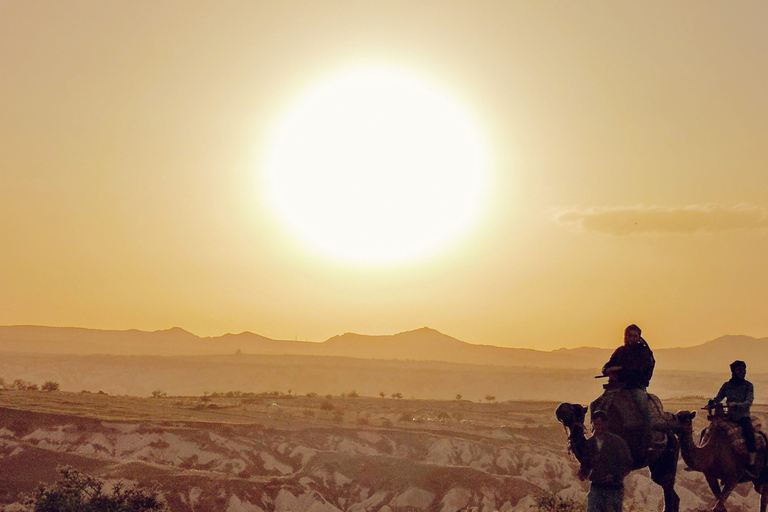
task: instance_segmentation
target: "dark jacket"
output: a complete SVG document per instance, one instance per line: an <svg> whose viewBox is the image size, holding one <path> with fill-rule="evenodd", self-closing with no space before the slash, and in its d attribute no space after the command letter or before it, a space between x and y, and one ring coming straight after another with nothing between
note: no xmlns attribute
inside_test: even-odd
<svg viewBox="0 0 768 512"><path fill-rule="evenodd" d="M608 362L604 365L603 370L604 375L606 369L614 366L621 367L617 375L619 382L624 383L626 388L630 389L637 388L647 388L652 377L655 365L655 361L653 353L645 341L640 341L642 342L630 345L622 345L615 350Z"/></svg>
<svg viewBox="0 0 768 512"><path fill-rule="evenodd" d="M621 486L625 477L631 472L633 465L633 460L627 443L619 436L610 432L594 435L586 441L585 456L582 461L581 470L593 484L613 486Z"/></svg>
<svg viewBox="0 0 768 512"><path fill-rule="evenodd" d="M733 378L724 383L713 400L720 403L725 397L728 407L729 415L732 419L737 420L746 417L750 417L750 410L754 397L753 385L749 381L739 378Z"/></svg>

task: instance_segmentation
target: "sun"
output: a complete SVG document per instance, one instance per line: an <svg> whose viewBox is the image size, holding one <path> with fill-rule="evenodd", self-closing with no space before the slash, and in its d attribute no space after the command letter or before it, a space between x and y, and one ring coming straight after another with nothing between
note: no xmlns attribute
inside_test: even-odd
<svg viewBox="0 0 768 512"><path fill-rule="evenodd" d="M273 209L293 234L314 250L337 261L360 264L390 264L414 261L431 256L457 242L479 220L488 190L488 153L478 125L466 109L446 91L423 78L396 70L379 68L362 68L341 73L319 83L304 93L285 113L275 130L265 167L263 188Z"/></svg>

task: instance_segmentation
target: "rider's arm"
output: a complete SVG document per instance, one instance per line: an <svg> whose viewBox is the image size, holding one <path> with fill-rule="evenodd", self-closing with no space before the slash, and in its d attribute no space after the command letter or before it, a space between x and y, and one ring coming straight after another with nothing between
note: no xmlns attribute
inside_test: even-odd
<svg viewBox="0 0 768 512"><path fill-rule="evenodd" d="M748 406L748 407L752 405L754 398L754 389L753 384L749 383L747 395L744 404Z"/></svg>
<svg viewBox="0 0 768 512"><path fill-rule="evenodd" d="M714 398L713 401L717 403L722 401L726 396L727 392L727 388L728 382L725 382L720 388L717 394Z"/></svg>

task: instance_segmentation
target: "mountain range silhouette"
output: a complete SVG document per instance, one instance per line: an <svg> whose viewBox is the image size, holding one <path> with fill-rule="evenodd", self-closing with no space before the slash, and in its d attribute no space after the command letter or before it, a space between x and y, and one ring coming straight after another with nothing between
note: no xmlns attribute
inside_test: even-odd
<svg viewBox="0 0 768 512"><path fill-rule="evenodd" d="M179 327L151 332L132 329L123 331L62 327L28 326L0 326L0 352L27 354L190 356L240 354L265 355L329 356L381 360L433 361L470 364L557 369L600 369L610 355L611 349L589 348L561 349L550 352L526 349L470 344L427 327L391 335L366 335L350 333L334 336L321 343L271 339L251 332L211 337L199 337ZM728 373L728 364L735 359L747 360L750 373L768 373L768 338L756 338L740 335L726 335L693 347L654 350L658 370L672 370Z"/></svg>

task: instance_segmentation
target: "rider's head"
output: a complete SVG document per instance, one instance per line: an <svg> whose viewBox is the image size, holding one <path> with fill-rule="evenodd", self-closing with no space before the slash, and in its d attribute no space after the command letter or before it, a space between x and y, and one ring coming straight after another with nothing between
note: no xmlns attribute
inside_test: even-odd
<svg viewBox="0 0 768 512"><path fill-rule="evenodd" d="M730 364L730 368L733 376L738 377L744 378L746 374L746 362L739 360L737 360Z"/></svg>
<svg viewBox="0 0 768 512"><path fill-rule="evenodd" d="M624 343L628 345L639 343L642 341L641 330L636 324L632 324L625 328L624 339Z"/></svg>
<svg viewBox="0 0 768 512"><path fill-rule="evenodd" d="M598 410L591 414L591 419L592 427L595 433L601 433L607 430L607 425L607 415L605 411L601 410Z"/></svg>

